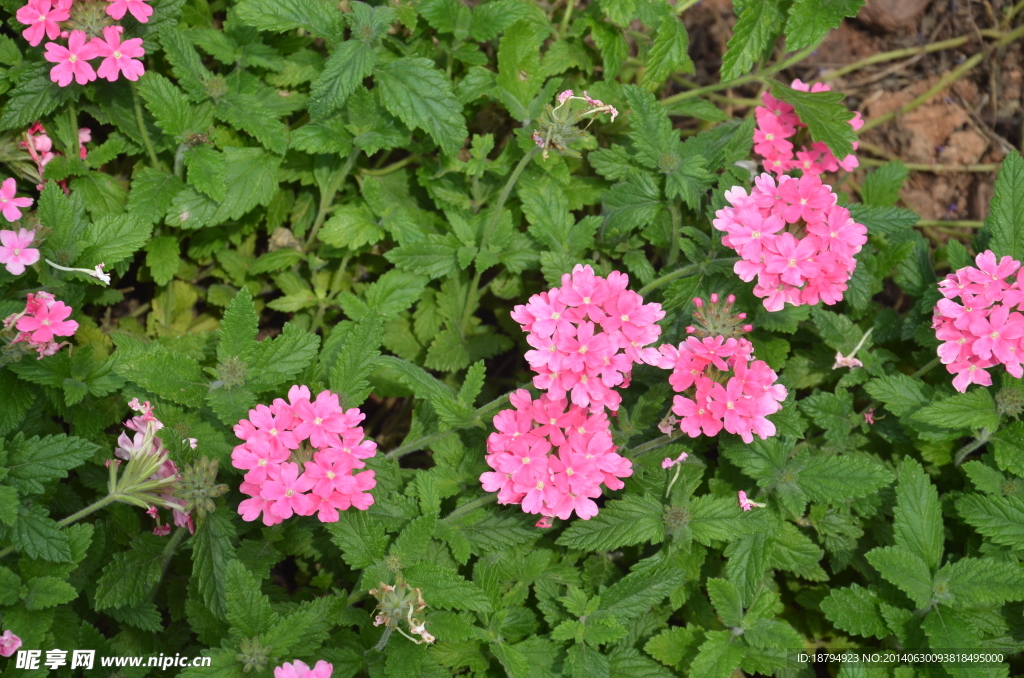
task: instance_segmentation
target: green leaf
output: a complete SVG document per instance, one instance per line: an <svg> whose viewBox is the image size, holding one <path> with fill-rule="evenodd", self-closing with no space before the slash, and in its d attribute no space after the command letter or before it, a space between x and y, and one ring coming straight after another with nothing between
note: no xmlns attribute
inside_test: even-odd
<svg viewBox="0 0 1024 678"><path fill-rule="evenodd" d="M394 316L406 310L419 299L428 281L426 277L401 271L388 271L382 275L366 289L364 295L365 301L372 311L384 317Z"/></svg>
<svg viewBox="0 0 1024 678"><path fill-rule="evenodd" d="M694 540L705 545L710 545L712 541L730 541L755 532L764 531L760 525L761 517L751 512L743 512L733 498L717 498L711 495L703 495L694 499L690 505L691 520L689 524Z"/></svg>
<svg viewBox="0 0 1024 678"><path fill-rule="evenodd" d="M865 555L867 560L885 579L905 592L918 607L924 607L932 598L932 577L929 565L920 557L902 546L876 547Z"/></svg>
<svg viewBox="0 0 1024 678"><path fill-rule="evenodd" d="M837 91L821 92L802 92L778 83L774 83L771 92L776 98L791 104L802 122L806 124L813 140L826 143L837 158L842 159L853 152L852 143L857 140L857 135L849 122L855 115L842 103L846 94Z"/></svg>
<svg viewBox="0 0 1024 678"><path fill-rule="evenodd" d="M152 229L152 224L130 213L113 216L102 216L87 227L84 236L85 249L76 263L83 268L91 268L103 262L108 268L126 259L139 250L148 242Z"/></svg>
<svg viewBox="0 0 1024 678"><path fill-rule="evenodd" d="M42 514L41 509L31 509L22 505L18 507L18 517L13 526L9 528L0 527L0 534L6 533L6 539L19 551L31 558L60 563L74 562L72 556L68 534L61 529L54 520Z"/></svg>
<svg viewBox="0 0 1024 678"><path fill-rule="evenodd" d="M664 539L665 529L663 519L664 510L661 503L657 498L646 495L628 495L621 500L610 501L593 519L585 521L575 521L558 537L557 544L581 551L608 551L647 542L658 544Z"/></svg>
<svg viewBox="0 0 1024 678"><path fill-rule="evenodd" d="M225 573L227 618L233 628L245 638L250 638L264 634L271 630L280 620L279 615L274 612L268 599L261 591L259 583L252 574L238 559L228 562Z"/></svg>
<svg viewBox="0 0 1024 678"><path fill-rule="evenodd" d="M40 610L70 602L78 597L78 593L72 585L57 577L47 576L31 578L28 583L28 591L24 601L25 608L30 611Z"/></svg>
<svg viewBox="0 0 1024 678"><path fill-rule="evenodd" d="M289 322L284 325L282 333L273 339L265 339L257 343L248 366L247 384L255 390L275 388L292 380L315 360L319 346L320 337L307 331L295 324Z"/></svg>
<svg viewBox="0 0 1024 678"><path fill-rule="evenodd" d="M172 352L156 345L146 351L138 351L122 357L115 366L117 373L155 394L179 404L197 407L201 406L209 387L200 367L195 358L179 352Z"/></svg>
<svg viewBox="0 0 1024 678"><path fill-rule="evenodd" d="M816 44L824 38L830 30L838 28L844 18L856 16L859 10L864 4L864 0L795 0L791 7L786 29L786 51L796 51Z"/></svg>
<svg viewBox="0 0 1024 678"><path fill-rule="evenodd" d="M887 410L898 416L904 416L913 413L929 402L923 382L900 373L895 373L890 375L873 379L864 386L865 390L874 398L884 403Z"/></svg>
<svg viewBox="0 0 1024 678"><path fill-rule="evenodd" d="M159 128L177 141L185 141L190 135L206 133L213 123L213 107L208 103L195 105L168 79L156 72L149 72L149 77L139 80L138 91Z"/></svg>
<svg viewBox="0 0 1024 678"><path fill-rule="evenodd" d="M689 673L689 678L729 678L739 668L744 656L744 647L737 642L733 642L735 638L729 630L723 631L708 631L705 635L705 641L700 647L697 655L691 663Z"/></svg>
<svg viewBox="0 0 1024 678"><path fill-rule="evenodd" d="M822 612L839 629L860 636L885 639L890 633L879 611L877 598L874 593L855 583L849 587L832 589L820 604Z"/></svg>
<svg viewBox="0 0 1024 678"><path fill-rule="evenodd" d="M218 99L213 113L217 119L226 122L237 129L247 132L257 139L263 146L275 153L283 155L289 148L288 131L285 125L277 119L276 115L266 107L254 95L242 93L229 93Z"/></svg>
<svg viewBox="0 0 1024 678"><path fill-rule="evenodd" d="M98 446L82 438L59 434L42 438L35 436L27 440L18 438L8 444L8 459L3 465L9 468L9 478L22 489L37 493L44 491L41 484L56 479L66 478L69 470L79 466L96 453Z"/></svg>
<svg viewBox="0 0 1024 678"><path fill-rule="evenodd" d="M725 579L709 578L706 582L709 597L723 624L728 627L740 627L743 621L743 610L738 589L734 583Z"/></svg>
<svg viewBox="0 0 1024 678"><path fill-rule="evenodd" d="M671 15L662 18L652 46L647 55L642 85L652 91L659 88L671 73L693 73L695 67L688 54L689 38L683 22L675 16Z"/></svg>
<svg viewBox="0 0 1024 678"><path fill-rule="evenodd" d="M642 615L672 592L683 580L684 574L678 567L648 572L632 572L601 593L601 609L611 613L621 623Z"/></svg>
<svg viewBox="0 0 1024 678"><path fill-rule="evenodd" d="M995 497L978 494L969 494L959 498L956 503L957 511L966 522L995 543L1007 545L1017 549L1024 548L1024 500L1015 496Z"/></svg>
<svg viewBox="0 0 1024 678"><path fill-rule="evenodd" d="M666 112L653 95L634 85L625 85L622 90L630 109L630 138L637 152L638 159L649 168L658 169L662 166L662 154L671 153L677 147L679 139L678 131L674 130ZM666 21L679 22L674 17ZM675 160L680 160L677 153Z"/></svg>
<svg viewBox="0 0 1024 678"><path fill-rule="evenodd" d="M431 235L423 239L392 249L385 253L385 258L399 269L415 274L426 275L432 279L445 278L456 274L460 269L457 253L458 241L452 236L445 237L436 235Z"/></svg>
<svg viewBox="0 0 1024 678"><path fill-rule="evenodd" d="M968 392L952 396L932 403L917 411L912 417L916 421L943 429L961 429L965 428L978 429L986 428L993 430L998 427L999 417L992 395L985 388L978 388Z"/></svg>
<svg viewBox="0 0 1024 678"><path fill-rule="evenodd" d="M541 67L540 56L540 48L548 31L540 29L537 23L527 20L522 20L509 27L501 38L498 51L498 66L497 87L493 93L499 97L514 118L518 120L525 120L529 115L530 104L540 91L544 84L544 72Z"/></svg>
<svg viewBox="0 0 1024 678"><path fill-rule="evenodd" d="M488 612L492 610L490 599L476 583L468 581L454 570L429 562L422 562L404 571L408 584L422 589L424 598L433 607L445 609L458 609Z"/></svg>
<svg viewBox="0 0 1024 678"><path fill-rule="evenodd" d="M936 583L945 580L953 597L951 606L962 609L984 606L996 606L1008 601L1024 600L1024 572L1019 565L987 558L978 558L966 557L942 568L936 575Z"/></svg>
<svg viewBox="0 0 1024 678"><path fill-rule="evenodd" d="M1016 260L1024 259L1024 159L1017 150L1012 150L1003 160L995 182L994 193L985 223L986 228L991 234L990 247L997 257L1009 255Z"/></svg>
<svg viewBox="0 0 1024 678"><path fill-rule="evenodd" d="M460 103L453 93L450 82L444 74L435 68L431 60L424 58L400 58L375 69L375 77L383 105L411 129L418 128L427 132L446 154L453 155L462 147L468 134Z"/></svg>
<svg viewBox="0 0 1024 678"><path fill-rule="evenodd" d="M654 176L646 172L631 171L627 181L615 185L604 194L604 209L605 219L604 228L616 234L625 234L632 233L634 229L641 228L651 224L660 213L665 209L660 190Z"/></svg>
<svg viewBox="0 0 1024 678"><path fill-rule="evenodd" d="M173 279L181 264L179 245L178 239L174 236L161 236L150 240L145 247L147 252L146 263L155 282L159 285L165 285Z"/></svg>
<svg viewBox="0 0 1024 678"><path fill-rule="evenodd" d="M325 223L318 235L318 239L327 244L337 247L346 247L352 250L356 250L366 245L372 245L384 238L385 234L378 224L371 210L364 204L340 206Z"/></svg>
<svg viewBox="0 0 1024 678"><path fill-rule="evenodd" d="M172 66L175 77L193 101L199 103L207 98L206 82L212 75L203 65L200 57L191 43L182 31L173 26L167 25L160 30L160 44L167 59Z"/></svg>
<svg viewBox="0 0 1024 678"><path fill-rule="evenodd" d="M889 236L909 233L917 223L919 219L918 215L909 210L895 207L885 207L863 204L853 204L848 206L853 219L867 227L869 235L876 235ZM881 272L888 276L890 266ZM900 260L907 255L903 254Z"/></svg>
<svg viewBox="0 0 1024 678"><path fill-rule="evenodd" d="M232 300L225 312L221 321L217 351L218 360L222 363L230 358L235 357L245 359L254 351L257 344L255 337L258 331L258 320L251 294L247 288L243 287Z"/></svg>
<svg viewBox="0 0 1024 678"><path fill-rule="evenodd" d="M8 568L0 566L0 605L8 606L12 606L20 600L20 588L22 584L21 578Z"/></svg>
<svg viewBox="0 0 1024 678"><path fill-rule="evenodd" d="M183 182L176 176L168 172L164 172L148 167L137 167L134 173L128 200L128 212L133 215L150 223L155 223L163 219L173 200L174 196L184 188Z"/></svg>
<svg viewBox="0 0 1024 678"><path fill-rule="evenodd" d="M936 570L941 562L944 541L942 515L937 490L917 461L911 458L905 458L901 464L897 492L897 505L894 511L894 534L897 545L903 547L923 560L932 571Z"/></svg>
<svg viewBox="0 0 1024 678"><path fill-rule="evenodd" d="M223 201L227 194L227 177L226 156L222 153L209 146L201 145L188 149L184 154L185 164L188 170L188 183L215 201Z"/></svg>
<svg viewBox="0 0 1024 678"><path fill-rule="evenodd" d="M330 373L330 382L331 390L338 394L343 407L359 407L373 390L366 378L376 369L380 353L379 348L383 340L382 320L380 316L369 314L348 332L337 359Z"/></svg>
<svg viewBox="0 0 1024 678"><path fill-rule="evenodd" d="M222 223L229 220L237 220L258 205L268 205L278 192L278 171L282 157L267 153L261 148L248 148L228 147L224 150L226 173L226 188L224 200L218 202L191 188L181 191L174 199L165 219L166 224L186 229L197 229Z"/></svg>
<svg viewBox="0 0 1024 678"><path fill-rule="evenodd" d="M246 0L235 7L236 15L242 22L257 29L274 33L280 33L297 28L301 28L315 36L337 41L341 39L343 28L340 13L331 11L331 6L315 0Z"/></svg>
<svg viewBox="0 0 1024 678"><path fill-rule="evenodd" d="M352 569L365 569L380 562L384 555L389 540L380 521L362 511L344 511L339 513L339 522L325 524L331 535L331 540L341 549L343 559Z"/></svg>
<svg viewBox="0 0 1024 678"><path fill-rule="evenodd" d="M46 63L36 63L24 71L15 88L7 94L3 109L0 113L0 130L24 128L35 121L46 116L67 101L73 88L61 87L51 80L49 72L52 67Z"/></svg>
<svg viewBox="0 0 1024 678"><path fill-rule="evenodd" d="M892 474L878 463L870 460L845 456L832 456L822 455L809 458L799 472L797 483L811 501L842 503L846 501L871 495L892 482L893 478Z"/></svg>
<svg viewBox="0 0 1024 678"><path fill-rule="evenodd" d="M769 49L776 41L782 29L785 18L776 0L752 0L744 3L727 45L727 49L722 61L721 76L722 83L750 72L755 64L765 58Z"/></svg>
<svg viewBox="0 0 1024 678"><path fill-rule="evenodd" d="M884 164L867 175L862 190L862 197L865 203L869 205L884 207L893 207L898 200L900 191L909 174L908 170L900 160L895 160Z"/></svg>
<svg viewBox="0 0 1024 678"><path fill-rule="evenodd" d="M96 583L95 605L97 609L116 608L136 605L147 599L160 579L163 571L163 542L148 536L133 541L129 550L115 553Z"/></svg>
<svg viewBox="0 0 1024 678"><path fill-rule="evenodd" d="M13 525L17 518L19 505L18 496L18 492L16 488L8 485L0 485L0 523L9 526Z"/></svg>
<svg viewBox="0 0 1024 678"><path fill-rule="evenodd" d="M197 524L196 532L191 540L193 567L192 575L205 605L217 617L224 618L227 611L227 568L229 563L235 559L233 540L236 535L235 528L226 512L216 511L207 515Z"/></svg>

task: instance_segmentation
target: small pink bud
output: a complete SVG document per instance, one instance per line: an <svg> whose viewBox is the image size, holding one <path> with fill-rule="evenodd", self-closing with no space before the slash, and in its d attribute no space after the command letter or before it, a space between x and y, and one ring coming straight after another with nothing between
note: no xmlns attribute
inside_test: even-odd
<svg viewBox="0 0 1024 678"><path fill-rule="evenodd" d="M735 303L736 299L735 295L730 294L726 299L727 303L731 304Z"/></svg>
<svg viewBox="0 0 1024 678"><path fill-rule="evenodd" d="M696 328L693 326L686 326L686 331L688 334L692 334L696 332Z"/></svg>
<svg viewBox="0 0 1024 678"><path fill-rule="evenodd" d="M745 313L739 313L738 315L737 313L737 318L741 320L745 319L747 316L747 314Z"/></svg>
<svg viewBox="0 0 1024 678"><path fill-rule="evenodd" d="M741 327L744 332L750 332L754 329L753 325L749 324L747 324Z"/></svg>
<svg viewBox="0 0 1024 678"><path fill-rule="evenodd" d="M551 517L545 516L535 523L535 527L543 529L551 528L553 525L553 521Z"/></svg>
<svg viewBox="0 0 1024 678"><path fill-rule="evenodd" d="M702 308L704 303L702 299L700 298L694 298L693 301L694 305L698 308Z"/></svg>
<svg viewBox="0 0 1024 678"><path fill-rule="evenodd" d="M712 293L710 296L710 302L714 304L718 303L719 299L719 297L717 293Z"/></svg>

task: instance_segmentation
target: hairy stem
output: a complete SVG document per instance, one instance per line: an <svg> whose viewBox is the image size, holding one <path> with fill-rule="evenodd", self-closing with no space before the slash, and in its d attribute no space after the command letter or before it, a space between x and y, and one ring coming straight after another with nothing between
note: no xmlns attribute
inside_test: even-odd
<svg viewBox="0 0 1024 678"><path fill-rule="evenodd" d="M461 505L454 509L444 520L449 521L454 520L477 508L493 503L497 501L497 493L490 493Z"/></svg>
<svg viewBox="0 0 1024 678"><path fill-rule="evenodd" d="M150 157L151 163L154 168L158 167L160 163L152 142L149 136L145 121L141 100L138 94L137 82L131 82L131 88L136 118L144 144Z"/></svg>
<svg viewBox="0 0 1024 678"><path fill-rule="evenodd" d="M455 430L453 430L439 431L427 434L411 442L403 444L387 453L386 459L398 458L423 449L431 443L444 437ZM475 410L475 420L482 419L497 410L508 401L510 393L506 393Z"/></svg>
<svg viewBox="0 0 1024 678"><path fill-rule="evenodd" d="M541 150L538 146L533 146L525 154L516 166L503 187L493 208L493 214L488 220L481 238L479 251L483 252L486 248L489 240L501 217L507 199L522 173L528 165ZM467 295L466 303L460 325L460 332L465 333L480 293L480 285L482 274L480 268L476 266L476 271Z"/></svg>
<svg viewBox="0 0 1024 678"><path fill-rule="evenodd" d="M633 458L652 450L662 447L672 442L678 438L678 434L668 434L651 440L636 447L628 450L628 457Z"/></svg>
<svg viewBox="0 0 1024 678"><path fill-rule="evenodd" d="M335 196L347 178L359 153L358 149L353 151L346 160L342 168L330 183L322 196L319 208L313 226L305 244L304 251L309 252L312 248L319 231L323 225Z"/></svg>
<svg viewBox="0 0 1024 678"><path fill-rule="evenodd" d="M987 427L983 427L976 439L962 447L956 454L954 458L954 465L959 466L963 463L964 459L973 452L987 443L991 436L991 433Z"/></svg>
<svg viewBox="0 0 1024 678"><path fill-rule="evenodd" d="M714 259L701 263L691 264L665 274L646 285L639 292L640 296L644 296L654 290L674 280L702 270L714 261L733 263L740 260L739 257L729 257L731 258Z"/></svg>
<svg viewBox="0 0 1024 678"><path fill-rule="evenodd" d="M673 266L676 262L679 254L682 221L678 197L669 202L669 208L671 219L671 240L669 253L665 263L669 266Z"/></svg>
<svg viewBox="0 0 1024 678"><path fill-rule="evenodd" d="M916 378L921 377L926 374L930 371L935 367L940 364L940 360L937 356L917 371L911 375L911 378Z"/></svg>
<svg viewBox="0 0 1024 678"><path fill-rule="evenodd" d="M104 507L119 500L120 496L115 493L111 493L106 496L84 508L57 522L58 527L64 527L79 520ZM10 553L14 550L13 546L0 550L0 558L2 558Z"/></svg>

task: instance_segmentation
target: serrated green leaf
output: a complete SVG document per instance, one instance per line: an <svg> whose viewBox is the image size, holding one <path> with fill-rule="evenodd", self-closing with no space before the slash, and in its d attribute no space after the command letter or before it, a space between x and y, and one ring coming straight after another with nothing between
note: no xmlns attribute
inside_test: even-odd
<svg viewBox="0 0 1024 678"><path fill-rule="evenodd" d="M798 483L811 501L821 501L838 503L871 495L892 482L893 478L892 474L878 463L869 460L845 456L822 456L809 457L799 473Z"/></svg>
<svg viewBox="0 0 1024 678"><path fill-rule="evenodd" d="M404 572L409 584L422 589L424 598L430 606L446 609L458 609L488 612L493 608L489 599L476 583L468 581L457 572L429 562L422 562Z"/></svg>
<svg viewBox="0 0 1024 678"><path fill-rule="evenodd" d="M115 369L119 374L152 392L175 403L197 407L201 406L209 387L197 360L188 355L169 351L157 345L146 351L139 351L123 357L116 363Z"/></svg>
<svg viewBox="0 0 1024 678"><path fill-rule="evenodd" d="M925 607L932 597L932 575L928 565L920 556L901 546L877 547L866 554L867 561L880 573L882 577L905 592L918 607Z"/></svg>
<svg viewBox="0 0 1024 678"><path fill-rule="evenodd" d="M288 149L289 144L287 127L253 95L236 92L231 92L218 99L213 113L216 118L252 135L266 148L275 153L283 155Z"/></svg>
<svg viewBox="0 0 1024 678"><path fill-rule="evenodd" d="M631 573L601 593L601 609L610 613L622 623L643 614L667 596L683 581L684 573L675 567L651 572L635 572Z"/></svg>
<svg viewBox="0 0 1024 678"><path fill-rule="evenodd" d="M730 631L710 631L705 634L705 640L691 664L689 674L690 678L729 678L739 667L744 655L744 648L735 639Z"/></svg>
<svg viewBox="0 0 1024 678"><path fill-rule="evenodd" d="M234 357L240 358L244 360L249 357L256 347L255 337L258 331L258 320L251 294L248 289L243 287L235 296L225 311L218 334L219 338L217 350L218 361L223 362Z"/></svg>
<svg viewBox="0 0 1024 678"><path fill-rule="evenodd" d="M98 446L82 438L60 434L41 438L36 436L26 440L16 439L8 444L8 457L4 465L9 469L9 479L20 481L19 485L34 492L42 492L41 483L67 477L67 471L80 465L98 450Z"/></svg>
<svg viewBox="0 0 1024 678"><path fill-rule="evenodd" d="M148 537L133 541L130 550L115 553L111 561L104 567L103 572L96 583L95 605L97 609L116 608L135 605L144 601L152 593L162 574L163 554L163 544L155 538Z"/></svg>
<svg viewBox="0 0 1024 678"><path fill-rule="evenodd" d="M281 334L274 338L257 342L248 365L247 385L256 390L273 388L293 380L303 370L311 364L316 357L320 341L319 336L308 332L293 323L286 323Z"/></svg>
<svg viewBox="0 0 1024 678"><path fill-rule="evenodd" d="M331 390L338 394L343 407L357 407L363 403L372 389L367 380L376 367L380 353L379 348L383 340L382 320L379 315L369 314L347 333L336 361L330 373Z"/></svg>
<svg viewBox="0 0 1024 678"><path fill-rule="evenodd" d="M920 381L900 373L897 373L873 379L865 385L865 390L874 398L884 403L887 410L898 416L904 416L913 413L929 402L925 392L925 385Z"/></svg>
<svg viewBox="0 0 1024 678"><path fill-rule="evenodd" d="M752 0L744 4L727 45L727 49L722 61L721 78L723 82L734 79L742 74L750 72L753 66L765 57L770 46L774 44L782 29L785 18L776 0Z"/></svg>
<svg viewBox="0 0 1024 678"><path fill-rule="evenodd" d="M884 207L893 207L898 200L900 191L909 173L904 164L898 160L894 160L878 167L866 177L862 191L862 197L865 203L869 205Z"/></svg>
<svg viewBox="0 0 1024 678"><path fill-rule="evenodd" d="M984 428L995 429L998 425L999 418L992 395L985 388L979 388L936 401L918 410L913 416L914 421L944 429L959 429L964 428L979 429Z"/></svg>
<svg viewBox="0 0 1024 678"><path fill-rule="evenodd" d="M404 122L410 129L419 128L427 132L446 154L454 155L466 140L468 133L462 113L462 106L452 92L451 83L443 73L435 68L431 60L423 58L400 58L375 69L375 79L380 92L381 101L388 111Z"/></svg>
<svg viewBox="0 0 1024 678"><path fill-rule="evenodd" d="M101 263L105 264L108 268L126 259L139 250L148 242L152 229L152 225L130 213L113 216L102 216L87 227L84 236L85 249L76 263L83 268L92 268Z"/></svg>
<svg viewBox="0 0 1024 678"><path fill-rule="evenodd" d="M29 580L27 586L28 590L24 602L26 609L30 611L40 610L70 602L78 597L78 592L68 583L58 577L44 576Z"/></svg>
<svg viewBox="0 0 1024 678"><path fill-rule="evenodd" d="M245 638L250 638L267 633L280 621L279 615L274 612L268 599L261 591L259 584L252 574L238 559L229 561L225 569L226 615L232 627Z"/></svg>
<svg viewBox="0 0 1024 678"><path fill-rule="evenodd" d="M333 40L340 40L343 27L340 14L331 10L331 6L314 0L246 0L237 5L235 10L239 19L246 24L262 31L280 33L300 27L312 35Z"/></svg>
<svg viewBox="0 0 1024 678"><path fill-rule="evenodd" d="M671 73L693 73L695 67L688 54L689 38L683 22L675 16L666 16L661 19L652 47L647 55L642 85L649 90L653 90L660 86Z"/></svg>
<svg viewBox="0 0 1024 678"><path fill-rule="evenodd" d="M837 158L842 159L853 152L852 143L857 140L857 135L849 122L855 115L842 102L846 96L841 92L804 92L787 87L779 83L774 83L772 89L773 96L792 105L801 121L806 124L813 140L825 143Z"/></svg>
<svg viewBox="0 0 1024 678"><path fill-rule="evenodd" d="M909 458L905 458L900 468L897 490L897 505L894 511L894 531L896 544L903 547L924 561L932 571L936 570L941 562L944 541L942 515L937 490L916 460Z"/></svg>
<svg viewBox="0 0 1024 678"><path fill-rule="evenodd" d="M991 248L998 258L1008 255L1017 260L1024 258L1024 158L1014 149L1003 160L996 180L988 216L985 221L986 228L991 234Z"/></svg>
<svg viewBox="0 0 1024 678"><path fill-rule="evenodd" d="M706 582L709 597L723 624L728 627L740 627L743 620L743 611L739 591L734 583L724 579L714 578L709 578Z"/></svg>
<svg viewBox="0 0 1024 678"><path fill-rule="evenodd" d="M224 511L216 511L205 516L197 526L195 535L191 540L192 547L193 575L199 592L207 608L218 617L224 618L227 612L227 564L235 559L233 543L236 533L230 518Z"/></svg>
<svg viewBox="0 0 1024 678"><path fill-rule="evenodd" d="M786 51L795 51L816 44L824 38L830 30L838 28L844 18L856 16L859 10L864 4L864 0L795 0L790 9L786 29Z"/></svg>
<svg viewBox="0 0 1024 678"><path fill-rule="evenodd" d="M557 543L571 549L583 551L607 551L646 542L659 543L664 539L665 529L663 519L664 510L661 503L657 498L646 495L628 495L621 500L611 501L592 519L585 521L576 521L558 538Z"/></svg>
<svg viewBox="0 0 1024 678"><path fill-rule="evenodd" d="M855 583L849 587L834 589L821 601L821 609L829 620L839 629L857 635L882 639L891 634L878 610L878 599L874 593Z"/></svg>
<svg viewBox="0 0 1024 678"><path fill-rule="evenodd" d="M146 258L146 263L155 282L159 285L165 285L171 281L181 265L179 245L178 239L173 236L161 236L150 240L145 247L147 253Z"/></svg>
<svg viewBox="0 0 1024 678"><path fill-rule="evenodd" d="M339 548L346 563L354 569L364 569L379 562L383 557L389 540L381 522L362 511L345 511L339 513L339 522L326 524L332 540Z"/></svg>
<svg viewBox="0 0 1024 678"><path fill-rule="evenodd" d="M997 544L1004 544L1019 549L1024 547L1024 500L1016 496L1002 497L994 497L977 494L969 494L959 498L956 503L957 511L966 522Z"/></svg>
<svg viewBox="0 0 1024 678"><path fill-rule="evenodd" d="M936 573L935 583L945 582L954 600L945 604L960 609L1000 605L1007 601L1018 601L1024 599L1024 570L1017 564L986 558L966 557L944 567Z"/></svg>

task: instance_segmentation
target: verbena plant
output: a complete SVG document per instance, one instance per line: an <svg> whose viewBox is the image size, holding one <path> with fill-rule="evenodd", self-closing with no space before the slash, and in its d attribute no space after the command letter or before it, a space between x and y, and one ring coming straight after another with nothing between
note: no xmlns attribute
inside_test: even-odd
<svg viewBox="0 0 1024 678"><path fill-rule="evenodd" d="M314 676L657 676L812 675L793 655L820 647L1016 653L1023 648L1024 442L1019 263L1024 257L1024 161L1014 152L1003 163L986 225L968 246L953 240L936 250L914 227L917 216L895 206L907 170L896 161L867 174L858 201L829 187L854 166L858 121L838 92L779 79L863 2L735 0L738 17L716 87L698 88L683 77L694 69L681 16L694 2L622 0L544 5L516 0L332 4L315 0L0 1L0 161L3 165L0 308L0 490L0 651L96 648L99 655L209 655L212 667L183 669L182 675L225 678L247 675ZM944 663L892 668L891 676L1007 676L1021 665ZM752 117L731 120L704 94L746 84L767 95ZM869 675L863 666L845 665L840 676Z"/></svg>

